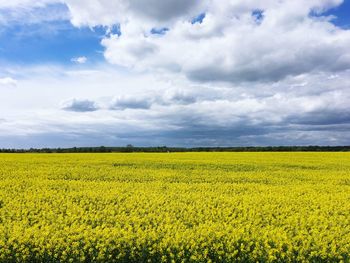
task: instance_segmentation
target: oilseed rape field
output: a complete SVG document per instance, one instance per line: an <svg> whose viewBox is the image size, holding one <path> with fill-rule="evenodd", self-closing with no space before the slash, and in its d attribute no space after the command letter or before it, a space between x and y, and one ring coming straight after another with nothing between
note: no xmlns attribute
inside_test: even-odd
<svg viewBox="0 0 350 263"><path fill-rule="evenodd" d="M118 153L96 154L0 154L0 262L350 262L350 153L301 153L136 153L124 154Z"/></svg>

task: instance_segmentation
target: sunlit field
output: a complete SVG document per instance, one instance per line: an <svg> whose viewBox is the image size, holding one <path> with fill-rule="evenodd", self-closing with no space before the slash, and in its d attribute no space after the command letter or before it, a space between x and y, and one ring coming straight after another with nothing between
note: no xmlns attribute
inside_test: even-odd
<svg viewBox="0 0 350 263"><path fill-rule="evenodd" d="M125 154L0 154L0 262L211 262L350 262L350 153L201 153Z"/></svg>

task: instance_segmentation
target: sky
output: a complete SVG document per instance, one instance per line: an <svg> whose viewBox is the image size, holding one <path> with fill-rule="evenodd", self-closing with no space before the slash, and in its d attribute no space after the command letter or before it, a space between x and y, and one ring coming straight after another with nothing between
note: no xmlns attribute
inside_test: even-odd
<svg viewBox="0 0 350 263"><path fill-rule="evenodd" d="M159 0L0 0L0 148L27 148L89 146L123 146L130 144L137 146L256 146L297 145L350 145L350 0Z"/></svg>

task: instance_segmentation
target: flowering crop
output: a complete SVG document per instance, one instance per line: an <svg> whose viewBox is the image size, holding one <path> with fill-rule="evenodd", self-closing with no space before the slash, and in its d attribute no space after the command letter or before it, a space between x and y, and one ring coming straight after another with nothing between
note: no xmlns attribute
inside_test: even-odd
<svg viewBox="0 0 350 263"><path fill-rule="evenodd" d="M195 153L139 154L0 154L0 262L350 262L350 153Z"/></svg>

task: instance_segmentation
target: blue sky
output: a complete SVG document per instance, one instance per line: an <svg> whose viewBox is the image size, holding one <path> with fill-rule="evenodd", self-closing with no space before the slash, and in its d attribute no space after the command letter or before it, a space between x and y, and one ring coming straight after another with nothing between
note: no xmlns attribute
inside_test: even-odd
<svg viewBox="0 0 350 263"><path fill-rule="evenodd" d="M164 4L157 0L148 1L120 0L94 0L87 4L82 1L31 0L18 0L13 2L0 2L0 103L0 147L51 147L136 144L141 145L212 146L253 145L342 145L350 143L350 137L347 133L350 123L350 113L347 106L350 102L350 1L330 0L301 1L252 1L248 4L243 1L180 1L170 0Z"/></svg>
<svg viewBox="0 0 350 263"><path fill-rule="evenodd" d="M81 27L76 27L72 25L67 16L66 19L50 20L41 22L23 23L22 20L14 22L2 27L0 31L0 58L3 63L37 64L38 63L56 63L67 64L71 63L71 57L88 56L91 63L103 62L103 48L100 43L106 32L106 26L99 26L89 27L85 26ZM350 0L345 0L342 4L327 11L321 15L336 16L331 22L340 27L350 28ZM63 4L56 4L48 7L48 9L54 9L59 13L69 13L68 8ZM167 31L167 27L155 27L150 30L156 34L163 34ZM199 14L192 19L192 23L201 23L205 16L204 12ZM119 33L118 27L114 26L114 33ZM258 13L261 14L261 10L253 10L254 14Z"/></svg>
<svg viewBox="0 0 350 263"><path fill-rule="evenodd" d="M53 62L51 63L63 63L61 64L71 63L70 58L77 56L88 56L92 62L103 61L103 49L99 43L104 35L104 30L97 28L93 31L88 28L76 28L71 25L69 21L55 21L43 24L21 25L12 25L4 29L0 37L1 46L0 53L1 58L4 62L11 63L32 64ZM50 27L50 32L46 31Z"/></svg>
<svg viewBox="0 0 350 263"><path fill-rule="evenodd" d="M14 22L2 27L0 34L0 58L3 63L36 64L43 63L54 63L67 64L71 63L71 57L87 56L92 63L103 61L103 49L100 43L106 32L104 26L97 26L93 28L85 27L74 27L69 20L65 20L34 21L28 24L23 22L22 20ZM58 4L53 7L51 5L49 8L57 9L57 12L69 12L64 4Z"/></svg>
<svg viewBox="0 0 350 263"><path fill-rule="evenodd" d="M332 15L336 17L333 21L334 24L341 27L346 28L350 28L350 2L349 0L345 0L342 4L337 7L331 9L324 14L328 15Z"/></svg>

